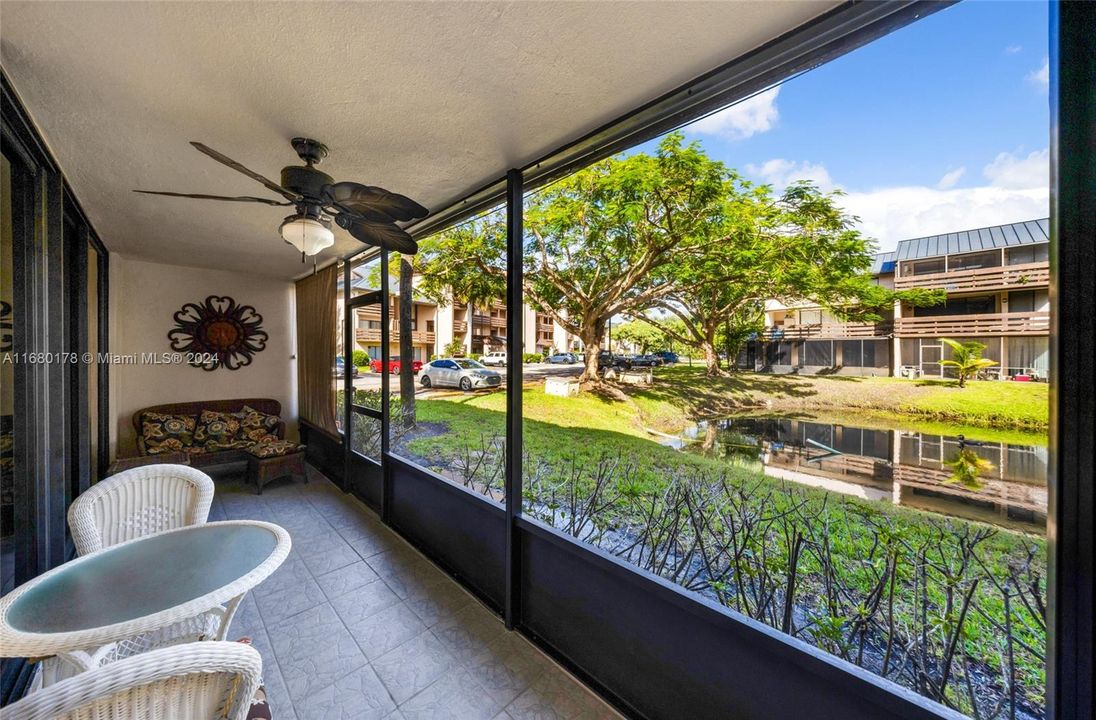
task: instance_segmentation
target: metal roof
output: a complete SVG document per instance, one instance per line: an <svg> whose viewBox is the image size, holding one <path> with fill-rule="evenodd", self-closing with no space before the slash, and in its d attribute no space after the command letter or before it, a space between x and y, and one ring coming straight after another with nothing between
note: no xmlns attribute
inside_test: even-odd
<svg viewBox="0 0 1096 720"><path fill-rule="evenodd" d="M895 269L897 254L894 250L893 252L879 253L874 256L870 272L874 275L893 273Z"/></svg>
<svg viewBox="0 0 1096 720"><path fill-rule="evenodd" d="M1049 242L1049 218L1035 220L925 237L904 240L899 243L895 252L897 260L904 260L942 256L946 255Z"/></svg>

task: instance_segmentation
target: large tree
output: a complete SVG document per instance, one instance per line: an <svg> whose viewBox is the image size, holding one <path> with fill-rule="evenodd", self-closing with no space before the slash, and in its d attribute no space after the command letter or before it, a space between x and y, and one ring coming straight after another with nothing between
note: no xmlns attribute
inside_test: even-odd
<svg viewBox="0 0 1096 720"><path fill-rule="evenodd" d="M671 336L702 348L709 376L723 374L718 357L721 339L728 349L728 366L744 340L759 329L765 301L813 302L848 320L879 321L898 298L918 304L936 302L938 293L919 291L896 293L877 285L869 272L874 246L853 227L856 219L846 214L838 204L839 193L822 193L811 182L796 182L775 198L768 186L755 186L731 173L725 180L719 220L700 227L706 234L693 240L694 252L686 253L664 271L673 289L650 304L663 315L648 312L638 316ZM663 320L666 316L677 318L676 328Z"/></svg>
<svg viewBox="0 0 1096 720"><path fill-rule="evenodd" d="M674 279L663 268L692 251L693 239L707 236L700 228L718 218L726 167L707 157L696 143L685 144L682 135L674 132L662 140L654 154L641 153L600 161L528 197L525 210L524 265L524 292L526 300L584 342L586 360L582 380L598 382L598 354L609 318L648 306L671 291ZM494 215L441 234L426 249L422 271L425 283L436 296L448 288L458 296L471 286L481 289L495 282L494 297L499 297L505 282L505 233L502 216Z"/></svg>

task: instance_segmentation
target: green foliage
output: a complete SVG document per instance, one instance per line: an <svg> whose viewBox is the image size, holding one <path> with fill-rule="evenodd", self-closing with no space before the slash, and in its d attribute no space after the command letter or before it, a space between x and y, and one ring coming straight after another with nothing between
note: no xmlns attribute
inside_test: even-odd
<svg viewBox="0 0 1096 720"><path fill-rule="evenodd" d="M463 341L459 339L454 339L443 348L443 354L446 356L462 356L464 353Z"/></svg>
<svg viewBox="0 0 1096 720"><path fill-rule="evenodd" d="M544 357L541 353L523 353L523 363L538 363L543 361Z"/></svg>
<svg viewBox="0 0 1096 720"><path fill-rule="evenodd" d="M668 345L666 334L651 324L638 320L633 320L612 328L612 337L615 347L617 342L626 342L635 347L638 352L647 353L664 347Z"/></svg>
<svg viewBox="0 0 1096 720"><path fill-rule="evenodd" d="M352 351L352 362L355 367L368 367L370 364L370 359L366 351L358 349Z"/></svg>
<svg viewBox="0 0 1096 720"><path fill-rule="evenodd" d="M967 379L976 375L979 370L997 366L996 362L981 357L986 345L975 341L960 342L947 338L940 338L941 342L948 346L952 352L952 359L942 360L940 364L955 368L958 375L958 387L964 388Z"/></svg>
<svg viewBox="0 0 1096 720"><path fill-rule="evenodd" d="M978 455L973 449L965 448L959 451L955 458L945 461L944 465L952 470L952 474L946 482L950 484L957 484L967 489L978 490L982 489L984 483L981 478L994 469L994 465L988 460Z"/></svg>

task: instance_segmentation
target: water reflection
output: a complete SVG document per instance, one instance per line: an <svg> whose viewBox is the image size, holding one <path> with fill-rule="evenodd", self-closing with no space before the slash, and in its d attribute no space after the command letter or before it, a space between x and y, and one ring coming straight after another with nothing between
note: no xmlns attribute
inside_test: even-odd
<svg viewBox="0 0 1096 720"><path fill-rule="evenodd" d="M748 459L762 463L767 475L869 500L885 501L926 511L976 520L1016 529L1041 532L1045 526L1047 503L1047 449L1043 447L972 441L961 436L935 435L895 428L885 430L778 417L735 417L699 423L682 446L691 451L731 459Z"/></svg>

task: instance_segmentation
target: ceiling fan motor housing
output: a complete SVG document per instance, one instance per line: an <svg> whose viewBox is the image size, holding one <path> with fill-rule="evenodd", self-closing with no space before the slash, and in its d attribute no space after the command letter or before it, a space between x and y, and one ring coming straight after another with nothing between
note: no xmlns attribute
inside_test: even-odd
<svg viewBox="0 0 1096 720"><path fill-rule="evenodd" d="M281 186L294 192L309 200L322 202L322 186L334 183L333 178L325 173L309 166L290 166L282 169L281 174Z"/></svg>

